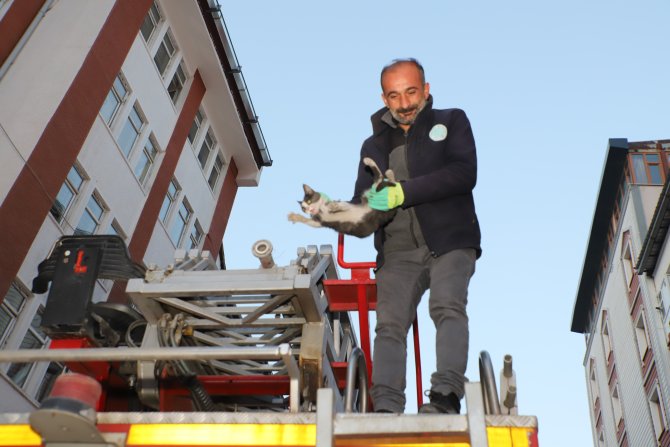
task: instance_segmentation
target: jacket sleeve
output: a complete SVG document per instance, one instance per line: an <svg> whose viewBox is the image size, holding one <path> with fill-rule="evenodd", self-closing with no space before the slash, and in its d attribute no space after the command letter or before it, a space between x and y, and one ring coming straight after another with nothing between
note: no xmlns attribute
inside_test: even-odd
<svg viewBox="0 0 670 447"><path fill-rule="evenodd" d="M449 126L449 132L446 149L447 153L444 164L440 167L427 174L410 179L402 183L405 200L402 206L406 208L423 203L444 199L452 196L471 193L475 186L477 174L477 164L475 142L470 123L464 111L455 109L455 116Z"/></svg>

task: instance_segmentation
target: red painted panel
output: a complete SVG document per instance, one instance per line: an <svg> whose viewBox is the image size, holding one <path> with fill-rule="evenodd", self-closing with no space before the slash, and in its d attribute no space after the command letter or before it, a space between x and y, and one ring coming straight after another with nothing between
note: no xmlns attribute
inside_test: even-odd
<svg viewBox="0 0 670 447"><path fill-rule="evenodd" d="M57 194L68 172L75 161L103 102L140 28L141 23L151 4L151 0L119 0L115 4L72 83L43 132L25 165L7 195L0 209L0 244L10 256L0 256L0 301L5 296L51 207L53 199Z"/></svg>
<svg viewBox="0 0 670 447"><path fill-rule="evenodd" d="M25 33L37 14L44 4L46 0L22 0L20 1L14 1L0 21L0 36L3 36L0 40L0 65L4 64L7 59Z"/></svg>

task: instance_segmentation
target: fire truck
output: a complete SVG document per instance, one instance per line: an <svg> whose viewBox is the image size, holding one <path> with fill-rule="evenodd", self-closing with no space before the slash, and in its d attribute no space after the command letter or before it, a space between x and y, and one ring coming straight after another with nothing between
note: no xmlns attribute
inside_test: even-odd
<svg viewBox="0 0 670 447"><path fill-rule="evenodd" d="M298 248L296 258L284 267L274 264L271 242L258 240L251 249L261 265L256 269L220 270L209 252L177 250L173 264L144 266L131 260L123 240L117 236L65 236L58 240L47 259L40 263L32 291L49 294L41 325L52 341L48 350L0 350L0 362L61 362L67 371L57 377L47 398L31 413L0 413L0 446L93 446L120 447L161 446L407 446L538 447L536 417L518 415L516 382L511 356L505 356L500 374L500 395L489 354L482 350L479 359L480 382L466 382L465 415L374 413L368 393L372 368L368 314L376 309L376 285L371 273L374 263L344 261L344 235L339 235L337 253L329 246ZM91 300L98 280L124 281L128 305ZM417 321L412 329L415 349L417 402L423 403ZM341 278L340 269L350 269L349 278Z"/></svg>

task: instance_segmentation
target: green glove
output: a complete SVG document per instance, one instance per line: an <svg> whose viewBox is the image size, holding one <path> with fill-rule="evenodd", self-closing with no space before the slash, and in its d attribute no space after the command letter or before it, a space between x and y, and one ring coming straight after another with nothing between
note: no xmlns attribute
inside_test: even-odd
<svg viewBox="0 0 670 447"><path fill-rule="evenodd" d="M366 194L369 206L374 209L382 211L386 211L400 206L404 201L404 193L400 183L396 183L395 185L386 187L379 191L369 190Z"/></svg>
<svg viewBox="0 0 670 447"><path fill-rule="evenodd" d="M331 201L330 197L326 194L322 192L318 192L318 193L323 199L325 203L327 203Z"/></svg>

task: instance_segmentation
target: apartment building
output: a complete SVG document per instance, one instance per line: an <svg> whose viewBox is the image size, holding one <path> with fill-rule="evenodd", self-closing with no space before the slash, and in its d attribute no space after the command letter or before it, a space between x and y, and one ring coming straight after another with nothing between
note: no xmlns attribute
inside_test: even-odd
<svg viewBox="0 0 670 447"><path fill-rule="evenodd" d="M175 248L208 250L220 264L224 263L222 240L238 187L257 187L263 169L272 163L217 0L1 0L0 5L0 245L0 349L46 348L50 342L39 327L46 296L30 292L39 262L46 258L58 237L74 234L115 234L123 237L135 262L166 265L173 259ZM29 411L44 396L51 377L63 370L59 364L0 364L0 410ZM124 302L123 288L108 281L98 281L93 300Z"/></svg>
<svg viewBox="0 0 670 447"><path fill-rule="evenodd" d="M571 330L585 335L585 353L583 361L589 398L594 446L670 446L670 354L669 350L670 282L670 251L665 243L670 219L670 140L629 142L625 139L610 139L574 308Z"/></svg>

